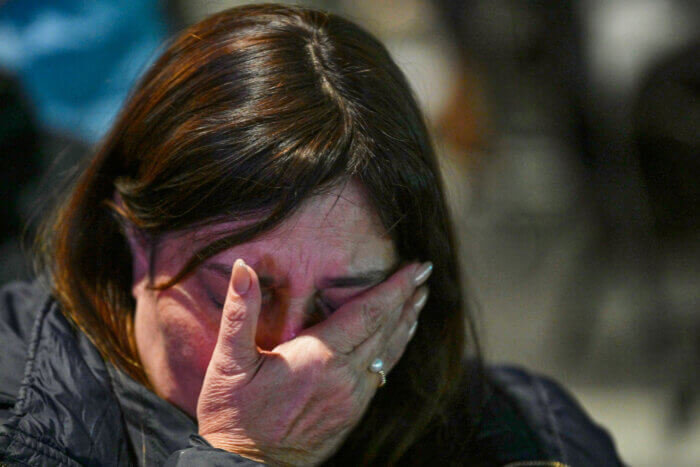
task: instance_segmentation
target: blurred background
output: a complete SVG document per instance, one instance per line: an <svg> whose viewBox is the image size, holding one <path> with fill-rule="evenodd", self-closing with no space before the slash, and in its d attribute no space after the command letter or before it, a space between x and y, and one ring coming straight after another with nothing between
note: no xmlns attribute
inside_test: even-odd
<svg viewBox="0 0 700 467"><path fill-rule="evenodd" d="M485 353L489 361L515 363L552 376L572 391L595 419L612 432L623 459L632 466L700 466L700 183L700 1L686 0L319 0L295 2L329 10L353 19L383 40L407 75L432 127L455 217L468 296L476 304ZM216 11L247 2L177 0L0 0L0 243L0 281L29 277L30 269L21 238L30 238L45 202L106 132L136 79L159 53L168 36Z"/></svg>

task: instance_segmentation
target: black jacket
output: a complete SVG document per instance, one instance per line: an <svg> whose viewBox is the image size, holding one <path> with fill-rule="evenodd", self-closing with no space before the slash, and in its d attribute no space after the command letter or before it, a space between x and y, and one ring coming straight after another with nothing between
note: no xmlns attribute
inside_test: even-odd
<svg viewBox="0 0 700 467"><path fill-rule="evenodd" d="M104 361L89 340L67 322L55 301L36 284L13 283L0 290L0 463L14 465L232 465L251 466L259 464L239 456L213 448L198 435L195 422L182 412ZM496 368L489 371L491 381L489 402L485 407L476 438L490 457L485 465L505 465L511 462L540 460L557 461L569 466L621 466L609 435L591 422L572 398L553 382L513 368ZM460 465L460 459L444 459L449 464ZM552 463L512 465L563 465ZM456 414L455 421L467 423Z"/></svg>

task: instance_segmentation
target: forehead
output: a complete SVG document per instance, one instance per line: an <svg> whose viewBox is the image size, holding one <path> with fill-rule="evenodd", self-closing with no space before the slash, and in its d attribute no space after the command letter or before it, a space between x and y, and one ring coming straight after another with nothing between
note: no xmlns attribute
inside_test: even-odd
<svg viewBox="0 0 700 467"><path fill-rule="evenodd" d="M394 260L393 242L382 225L376 212L369 202L361 185L353 180L334 187L322 194L314 196L305 201L295 213L274 229L262 234L251 241L236 246L217 255L219 259L232 262L240 255L247 255L246 260L254 262L273 259L282 267L286 267L285 262L307 263L311 262L340 263L350 266L372 265L381 266ZM207 227L187 235L192 244L200 247L220 235L224 235L243 225L241 221L222 223Z"/></svg>
<svg viewBox="0 0 700 467"><path fill-rule="evenodd" d="M321 237L338 235L342 237L349 236L379 236L388 237L375 211L368 201L361 186L354 181L347 184L333 189L326 193L315 196L305 201L297 212L275 229L265 235L269 239L277 237L288 238L295 235Z"/></svg>

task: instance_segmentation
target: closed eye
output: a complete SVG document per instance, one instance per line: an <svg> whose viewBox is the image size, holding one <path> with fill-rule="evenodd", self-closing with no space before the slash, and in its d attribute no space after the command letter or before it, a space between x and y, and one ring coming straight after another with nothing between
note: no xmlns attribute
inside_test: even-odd
<svg viewBox="0 0 700 467"><path fill-rule="evenodd" d="M385 270L370 270L351 276L330 277L322 280L320 286L324 294L332 296L332 300L325 296L318 295L314 300L314 308L320 310L326 317L336 311L341 305L359 294L383 281L399 265L395 265ZM203 269L214 274L227 284L230 277L231 265L213 262L203 264ZM274 300L273 279L264 275L258 275L261 287L263 305ZM224 306L225 296L219 300L207 287L207 293L213 304L220 309Z"/></svg>
<svg viewBox="0 0 700 467"><path fill-rule="evenodd" d="M329 316L331 314L336 311L338 307L335 306L329 303L321 296L316 296L315 302L317 307L321 310L325 317Z"/></svg>
<svg viewBox="0 0 700 467"><path fill-rule="evenodd" d="M207 287L206 289L206 293L208 297L215 306L216 308L221 309L223 308L224 304L223 302L216 297L214 293L212 293Z"/></svg>

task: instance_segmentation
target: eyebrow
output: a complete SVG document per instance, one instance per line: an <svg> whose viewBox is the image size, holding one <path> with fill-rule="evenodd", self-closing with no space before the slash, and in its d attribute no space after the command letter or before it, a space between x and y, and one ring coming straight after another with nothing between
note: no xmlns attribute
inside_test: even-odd
<svg viewBox="0 0 700 467"><path fill-rule="evenodd" d="M377 284L386 279L395 268L391 268L386 270L372 270L359 273L355 275L324 278L321 283L321 288L354 288L372 286ZM211 271L214 273L227 279L231 276L232 265L214 262L210 262L202 265L203 268ZM268 276L263 275L259 275L260 283L262 287L271 287L274 283L274 279Z"/></svg>

